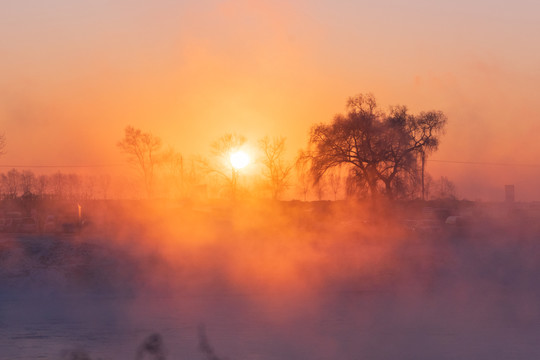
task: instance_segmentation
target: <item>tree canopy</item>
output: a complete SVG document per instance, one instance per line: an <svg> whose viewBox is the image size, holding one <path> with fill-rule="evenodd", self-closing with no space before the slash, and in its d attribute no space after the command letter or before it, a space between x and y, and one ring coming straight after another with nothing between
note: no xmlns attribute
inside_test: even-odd
<svg viewBox="0 0 540 360"><path fill-rule="evenodd" d="M231 154L241 149L247 140L243 135L228 133L219 138L211 144L211 150L214 157L214 162L205 162L204 166L207 170L207 172L219 175L228 185L230 192L231 198L235 199L236 195L238 177L239 175L237 170L233 166L230 159Z"/></svg>
<svg viewBox="0 0 540 360"><path fill-rule="evenodd" d="M293 166L289 164L284 160L285 146L285 137L275 137L271 139L267 136L259 140L259 146L262 153L261 162L263 165L262 175L266 178L272 195L272 199L277 200L279 197L288 186L288 179Z"/></svg>
<svg viewBox="0 0 540 360"><path fill-rule="evenodd" d="M4 134L0 134L0 156L5 154L6 140L5 136Z"/></svg>
<svg viewBox="0 0 540 360"><path fill-rule="evenodd" d="M143 178L146 191L149 198L153 192L154 173L155 168L163 158L161 153L162 147L162 142L160 138L155 136L150 133L145 133L131 126L126 126L125 131L124 138L116 144L128 157L128 161L136 166Z"/></svg>
<svg viewBox="0 0 540 360"><path fill-rule="evenodd" d="M312 127L310 135L308 151L304 153L311 164L311 173L316 183L329 169L345 165L358 185L367 187L373 197L383 193L392 199L404 191L405 186L418 176L418 156L437 150L439 138L443 132L448 118L440 111L422 112L416 115L410 114L405 106L396 106L385 112L379 108L373 95L361 95L348 98L345 114L336 115L330 124L319 124Z"/></svg>

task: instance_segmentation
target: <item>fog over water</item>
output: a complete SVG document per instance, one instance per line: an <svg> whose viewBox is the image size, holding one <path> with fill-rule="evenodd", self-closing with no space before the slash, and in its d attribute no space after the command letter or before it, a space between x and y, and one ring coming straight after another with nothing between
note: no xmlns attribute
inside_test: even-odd
<svg viewBox="0 0 540 360"><path fill-rule="evenodd" d="M94 209L93 224L78 234L48 234L40 235L2 234L0 241L0 359L137 359L158 359L162 349L166 359L535 359L539 357L540 313L540 263L539 226L532 206L520 211L497 204L446 205L448 214L468 213L466 225L450 226L417 204L395 204L391 206L360 205L342 202L254 204L154 204L131 202ZM421 220L431 216L433 227L423 229Z"/></svg>

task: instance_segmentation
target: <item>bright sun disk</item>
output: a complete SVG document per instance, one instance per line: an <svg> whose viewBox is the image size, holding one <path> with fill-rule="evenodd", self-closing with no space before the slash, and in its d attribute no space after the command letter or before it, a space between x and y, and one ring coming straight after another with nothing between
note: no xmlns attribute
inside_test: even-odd
<svg viewBox="0 0 540 360"><path fill-rule="evenodd" d="M237 170L241 169L248 165L250 161L249 155L247 154L243 151L236 151L230 155L230 161L232 166Z"/></svg>

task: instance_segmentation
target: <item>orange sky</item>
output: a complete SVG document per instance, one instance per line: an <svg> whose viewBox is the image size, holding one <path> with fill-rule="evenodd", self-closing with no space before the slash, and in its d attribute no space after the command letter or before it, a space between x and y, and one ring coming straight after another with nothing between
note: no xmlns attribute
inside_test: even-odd
<svg viewBox="0 0 540 360"><path fill-rule="evenodd" d="M373 92L382 106L405 104L414 112L435 109L444 111L449 117L448 130L434 159L498 163L540 164L540 100L540 3L533 1L456 1L446 4L422 0L377 2L314 0L289 1L207 0L198 2L103 0L87 2L60 0L0 2L0 128L9 143L0 163L14 165L123 163L123 157L115 146L127 124L155 133L184 154L206 154L212 141L227 132L243 133L253 144L264 135L285 135L291 155L305 144L309 128L315 123L329 121L335 113L342 111L347 97L362 92ZM504 183L516 184L516 198L523 200L540 200L540 167L473 165L432 163L428 166L434 177L446 175L457 184L459 197L501 200Z"/></svg>

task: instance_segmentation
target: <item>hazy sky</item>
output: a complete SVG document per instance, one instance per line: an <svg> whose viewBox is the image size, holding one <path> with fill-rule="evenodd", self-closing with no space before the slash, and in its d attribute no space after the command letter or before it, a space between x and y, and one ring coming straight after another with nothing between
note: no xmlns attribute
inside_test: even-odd
<svg viewBox="0 0 540 360"><path fill-rule="evenodd" d="M513 164L540 164L540 4L537 0L495 1L358 1L302 0L293 2L278 0L186 1L98 0L81 2L69 0L0 1L0 129L7 136L7 154L0 159L0 164L22 165L120 163L124 160L115 145L129 124L152 132L185 154L207 154L211 142L228 131L245 134L253 144L265 134L287 136L291 156L306 142L309 129L314 123L330 121L334 114L342 111L347 97L358 93L373 92L382 106L405 104L414 112L435 109L444 111L449 119L448 130L434 159ZM430 163L429 168L434 177L445 175L457 183L459 195L472 199L502 199L503 184L516 184L516 198L540 200L540 167Z"/></svg>

